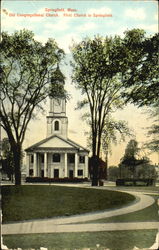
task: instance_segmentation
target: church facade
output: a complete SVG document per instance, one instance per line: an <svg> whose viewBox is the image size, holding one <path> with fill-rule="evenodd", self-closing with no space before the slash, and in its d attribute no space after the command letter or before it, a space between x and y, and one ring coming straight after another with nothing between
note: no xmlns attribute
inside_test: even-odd
<svg viewBox="0 0 159 250"><path fill-rule="evenodd" d="M66 99L58 99L50 98L50 111L47 117L47 137L43 140L31 146L25 150L27 159L26 161L27 171L27 177L37 177L60 178L89 178L88 167L88 157L89 151L75 142L68 138L68 119L66 115Z"/></svg>

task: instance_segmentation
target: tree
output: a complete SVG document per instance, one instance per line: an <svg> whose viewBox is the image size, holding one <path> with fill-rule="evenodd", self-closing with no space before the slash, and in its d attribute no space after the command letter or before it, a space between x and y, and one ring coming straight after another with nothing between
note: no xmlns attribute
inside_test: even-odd
<svg viewBox="0 0 159 250"><path fill-rule="evenodd" d="M72 52L74 61L72 64L73 70L73 74L72 78L79 88L82 89L82 94L86 94L86 98L77 105L81 108L88 104L89 107L91 119L92 150L92 155L95 163L93 168L94 172L92 185L97 185L98 180L97 176L98 170L98 162L101 146L102 134L106 117L110 112L118 106L119 108L122 104L121 100L119 99L122 86L120 79L120 74L118 68L115 67L112 54L117 44L121 42L120 37L110 38L107 37L104 39L100 37L95 37L96 38L92 39L87 38L78 44L74 44L72 48Z"/></svg>
<svg viewBox="0 0 159 250"><path fill-rule="evenodd" d="M2 157L3 155L2 164L2 168L3 172L7 174L9 178L9 179L13 181L13 175L14 171L13 162L13 154L10 148L10 144L8 140L8 138L4 138L2 141Z"/></svg>
<svg viewBox="0 0 159 250"><path fill-rule="evenodd" d="M87 105L91 116L91 120L92 148L92 155L95 159L96 164L94 164L94 176L92 184L97 185L98 162L101 146L102 135L106 118L110 114L115 110L123 107L124 100L121 98L124 90L131 86L132 79L136 83L133 70L135 65L135 74L144 61L143 46L144 34L143 30L133 30L131 31L126 31L123 39L118 36L113 37L105 37L105 38L97 36L92 39L86 38L78 44L74 43L71 49L73 57L72 67L73 69L72 80L81 91L84 98L78 105L79 109Z"/></svg>
<svg viewBox="0 0 159 250"><path fill-rule="evenodd" d="M102 153L103 151L105 156L105 160L104 164L102 164L101 163L101 158L100 160L101 155L99 158L98 165L99 163L98 179L100 179L100 172L101 170L103 167L103 171L105 172L105 179L107 178L108 160L108 155L111 154L112 150L111 149L112 144L116 144L121 142L124 141L127 136L132 136L132 133L128 126L127 122L126 122L122 120L117 121L114 119L109 115L108 115L105 120L105 122L102 134L101 143ZM87 138L87 144L90 149L92 148L92 135L90 131L85 133L88 137ZM91 124L90 115L89 113L84 113L82 117L83 120L87 122L88 126L89 125ZM90 162L90 164L93 164L93 158ZM102 168L101 168L101 164L102 166Z"/></svg>
<svg viewBox="0 0 159 250"><path fill-rule="evenodd" d="M137 168L137 178L141 178L140 179L144 178L147 179L145 178L149 179L147 178L152 179L156 179L157 177L157 173L155 167L156 166L151 164L149 159L146 160L148 161Z"/></svg>
<svg viewBox="0 0 159 250"><path fill-rule="evenodd" d="M122 172L124 169L124 178L127 177L133 177L133 178L137 177L136 174L136 170L137 166L149 163L149 159L145 157L140 157L139 152L140 152L140 148L138 146L138 142L136 140L132 139L128 142L126 149L125 148L125 153L119 164L121 176L122 178ZM129 176L126 176L127 175Z"/></svg>
<svg viewBox="0 0 159 250"><path fill-rule="evenodd" d="M123 92L123 96L126 97L127 102L130 102L140 107L145 105L150 106L158 102L159 98L159 86L158 82L159 76L158 50L159 44L159 35L156 34L149 38L145 37L145 32L137 29L135 33L133 30L126 33L126 38L124 46L128 46L130 49L134 49L134 53L131 54L132 59L132 67L130 68L128 67L123 76L123 83L125 87L125 91ZM119 58L124 58L128 55L125 49L118 54Z"/></svg>
<svg viewBox="0 0 159 250"><path fill-rule="evenodd" d="M112 181L116 181L119 177L119 168L115 166L110 166L108 169L108 180Z"/></svg>
<svg viewBox="0 0 159 250"><path fill-rule="evenodd" d="M147 143L145 144L148 149L150 149L150 151L155 152L159 152L159 107L157 106L159 103L158 104L154 106L149 109L150 118L154 119L153 124L152 126L148 128L148 137L151 137L151 140Z"/></svg>
<svg viewBox="0 0 159 250"><path fill-rule="evenodd" d="M116 121L110 117L107 117L103 131L102 136L102 148L105 154L106 170L108 167L108 154L111 153L111 144L117 144L120 138L120 143L121 141L125 141L125 139L127 136L131 136L132 134L126 122L121 120L122 121Z"/></svg>
<svg viewBox="0 0 159 250"><path fill-rule="evenodd" d="M64 53L57 45L53 39L49 39L45 45L43 45L34 39L34 35L31 31L21 30L10 35L4 31L2 34L2 40L0 45L1 51L1 69L2 83L0 88L1 92L0 98L1 102L0 117L2 125L7 134L12 152L13 152L13 158L15 173L15 185L21 185L21 168L22 146L24 139L26 130L30 120L35 116L35 111L39 111L42 107L41 103L51 93L52 96L56 96L64 94L63 85L59 81L54 82L55 79L59 70L57 66L63 58Z"/></svg>
<svg viewBox="0 0 159 250"><path fill-rule="evenodd" d="M128 46L133 49L134 47L134 52L132 55L132 65L131 69L128 68L123 76L123 84L125 88L122 95L125 98L126 102L130 102L139 107L146 106L151 108L151 112L152 116L150 117L157 117L157 118L153 125L149 129L148 136L153 136L154 138L148 143L145 145L153 152L159 152L159 127L158 123L159 119L159 108L158 110L159 102L159 64L158 57L159 39L159 35L156 34L149 38L146 38L144 31L135 30L138 31L132 35L132 31L127 32L127 40L124 46ZM121 57L126 56L124 49L118 56ZM140 60L137 59L140 58Z"/></svg>

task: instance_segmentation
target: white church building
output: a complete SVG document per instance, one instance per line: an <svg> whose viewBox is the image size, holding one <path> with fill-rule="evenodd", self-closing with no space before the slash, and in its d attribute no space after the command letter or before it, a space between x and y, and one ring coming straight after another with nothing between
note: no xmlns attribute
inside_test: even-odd
<svg viewBox="0 0 159 250"><path fill-rule="evenodd" d="M50 111L47 117L47 137L43 140L25 149L26 153L26 157L27 177L37 177L60 178L88 178L88 157L89 151L75 142L69 139L67 135L68 133L68 119L66 115L66 99L58 99L50 98Z"/></svg>

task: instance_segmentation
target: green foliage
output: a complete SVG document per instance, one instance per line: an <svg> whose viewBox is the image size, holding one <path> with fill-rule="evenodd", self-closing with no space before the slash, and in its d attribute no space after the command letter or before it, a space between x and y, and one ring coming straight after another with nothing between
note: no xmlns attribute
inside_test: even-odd
<svg viewBox="0 0 159 250"><path fill-rule="evenodd" d="M120 176L119 168L115 166L110 166L108 169L108 180L112 181L116 181Z"/></svg>
<svg viewBox="0 0 159 250"><path fill-rule="evenodd" d="M147 164L145 161L145 163L138 167L137 170L137 177L142 179L143 178L149 178L156 179L157 175L156 171L155 166L147 162Z"/></svg>
<svg viewBox="0 0 159 250"><path fill-rule="evenodd" d="M159 111L158 102L157 105L156 105L149 110L150 116L150 117L153 121L153 125L152 126L148 128L148 137L151 138L148 143L145 144L145 146L153 152L159 152Z"/></svg>
<svg viewBox="0 0 159 250"><path fill-rule="evenodd" d="M126 102L134 100L136 96L141 94L143 98L136 97L140 104L147 104L150 100L144 99L146 98L143 94L145 91L145 87L149 89L149 94L152 87L153 91L155 85L157 88L157 94L152 98L151 103L157 99L158 95L158 87L157 77L158 73L156 64L157 64L156 58L158 38L156 34L153 38L146 38L144 30L134 29L125 32L124 38L120 38L119 36L109 37L104 37L96 36L91 39L87 37L81 42L77 44L74 43L71 48L73 59L71 64L73 69L72 80L81 91L84 99L78 103L78 108L82 108L86 106L89 108L90 116L90 121L92 145L92 155L99 157L104 131L105 123L110 114L118 109L122 109Z"/></svg>
<svg viewBox="0 0 159 250"><path fill-rule="evenodd" d="M126 121L121 120L117 121L112 118L109 115L105 121L105 125L103 130L102 139L102 147L105 153L106 152L111 152L111 145L112 143L117 144L118 140L121 142L121 141L125 141L125 138L132 135L131 131L128 126ZM120 137L120 141L119 139Z"/></svg>
<svg viewBox="0 0 159 250"><path fill-rule="evenodd" d="M13 178L14 168L13 152L11 150L10 145L8 139L9 138L3 138L2 143L2 169L4 173L6 173L10 180Z"/></svg>
<svg viewBox="0 0 159 250"><path fill-rule="evenodd" d="M10 145L8 139L9 138L3 138L2 143L2 152L3 158L9 158L7 157L12 158L13 158L12 152L10 150Z"/></svg>
<svg viewBox="0 0 159 250"><path fill-rule="evenodd" d="M92 39L86 38L82 42L78 44L74 44L72 47L73 63L72 61L73 72L72 79L76 86L81 89L84 99L78 104L78 108L82 108L87 105L90 111L90 120L92 139L92 151L93 155L99 155L100 151L101 139L102 132L104 127L104 123L107 115L114 110L123 106L123 102L120 98L120 92L122 87L121 78L121 74L119 70L118 60L115 61L114 58L113 53L121 42L120 37L110 38L107 37L103 39L102 37L97 36Z"/></svg>
<svg viewBox="0 0 159 250"><path fill-rule="evenodd" d="M13 155L14 161L16 184L20 183L20 169L22 145L29 121L35 116L35 110L42 109L41 104L51 92L51 96L59 96L64 95L63 80L61 84L61 75L57 73L57 66L64 57L64 53L53 39L49 39L44 46L39 42L35 40L33 32L26 30L20 30L22 31L17 31L10 35L6 32L2 32L2 39L0 44L1 52L1 71L2 83L0 87L1 94L0 99L1 103L0 116L2 122L2 126L7 134Z"/></svg>
<svg viewBox="0 0 159 250"><path fill-rule="evenodd" d="M138 142L136 140L132 139L128 142L126 149L125 148L125 153L124 157L127 158L131 159L135 159L138 154L139 150L138 146Z"/></svg>
<svg viewBox="0 0 159 250"><path fill-rule="evenodd" d="M140 153L140 149L138 146L138 142L135 140L133 139L129 141L125 150L125 153L119 164L120 170L120 177L125 178L132 178L130 177L136 178L134 177L141 178L156 178L156 173L155 168L154 166L150 164L150 159L147 157L141 157L139 153Z"/></svg>
<svg viewBox="0 0 159 250"><path fill-rule="evenodd" d="M1 70L2 74L1 95L1 110L0 115L2 119L2 124L7 133L9 129L16 135L16 140L23 141L26 128L35 108L40 108L40 103L48 96L51 78L59 77L55 73L56 66L63 57L63 50L59 49L56 43L53 39L49 39L47 43L43 46L40 42L34 40L34 35L31 31L21 30L22 31L16 32L12 35L9 35L5 32L2 33L2 40L0 45L1 49ZM54 86L53 80L51 85L54 95L58 95L60 92L57 83Z"/></svg>
<svg viewBox="0 0 159 250"><path fill-rule="evenodd" d="M65 76L62 73L59 67L59 64L55 70L52 70L50 82L50 87L49 96L52 97L56 98L57 96L57 98L61 97L62 98L66 96L66 93L64 89L65 80Z"/></svg>
<svg viewBox="0 0 159 250"><path fill-rule="evenodd" d="M120 58L126 58L129 54L128 50L133 48L134 52L130 54L131 58L131 61L126 70L123 76L123 83L126 88L123 95L129 101L139 106L148 105L152 105L158 102L159 96L159 74L158 53L159 39L159 35L157 34L149 38L145 37L145 34L139 30L136 30L136 32L130 31L126 32L126 38L124 42L124 47L129 49L121 51Z"/></svg>
<svg viewBox="0 0 159 250"><path fill-rule="evenodd" d="M101 144L101 140L107 116L117 109L122 108L127 101L137 102L140 105L153 103L157 100L159 92L158 77L157 52L158 38L157 34L152 37L146 38L144 30L134 29L125 32L124 38L120 38L119 36L109 37L102 38L104 37L97 36L91 39L87 37L81 42L77 44L73 44L71 49L73 57L73 62L71 63L73 70L72 79L75 84L82 92L84 100L78 103L78 108L89 107L91 122L90 122L92 137L92 154L99 156Z"/></svg>

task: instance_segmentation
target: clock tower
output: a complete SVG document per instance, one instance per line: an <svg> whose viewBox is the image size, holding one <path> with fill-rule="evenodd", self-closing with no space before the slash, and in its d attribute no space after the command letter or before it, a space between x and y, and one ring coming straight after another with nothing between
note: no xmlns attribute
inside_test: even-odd
<svg viewBox="0 0 159 250"><path fill-rule="evenodd" d="M52 73L51 77L50 94L50 109L49 114L47 117L47 137L51 136L52 135L58 135L66 139L67 139L68 121L68 119L66 115L66 98L61 96L60 98L58 95L60 93L62 92L60 91L64 91L65 78L61 71L59 67L59 65L58 64L56 68ZM56 91L55 93L54 84L56 87ZM57 96L56 94L57 91Z"/></svg>
<svg viewBox="0 0 159 250"><path fill-rule="evenodd" d="M67 139L68 121L68 119L66 115L66 99L64 98L54 98L50 97L50 109L49 116L47 116L47 137L51 136L52 135L58 135L66 139Z"/></svg>

